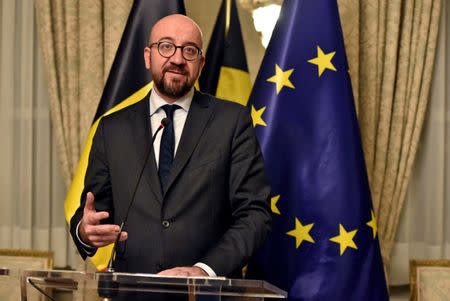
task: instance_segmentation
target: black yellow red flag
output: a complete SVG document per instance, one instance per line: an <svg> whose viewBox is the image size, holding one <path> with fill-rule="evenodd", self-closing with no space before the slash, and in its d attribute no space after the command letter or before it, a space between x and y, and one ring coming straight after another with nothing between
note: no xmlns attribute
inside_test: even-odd
<svg viewBox="0 0 450 301"><path fill-rule="evenodd" d="M235 0L223 0L219 12L206 54L206 62L199 81L200 86L200 90L218 97L235 101L240 103L246 105L251 89L251 84L247 64L243 39L237 8Z"/></svg>

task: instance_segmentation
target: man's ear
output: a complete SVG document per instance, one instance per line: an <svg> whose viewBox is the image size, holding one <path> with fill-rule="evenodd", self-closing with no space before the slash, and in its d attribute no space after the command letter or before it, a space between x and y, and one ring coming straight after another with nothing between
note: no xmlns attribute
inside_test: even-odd
<svg viewBox="0 0 450 301"><path fill-rule="evenodd" d="M145 65L146 69L150 70L151 66L151 49L149 47L145 47L144 52L144 57Z"/></svg>
<svg viewBox="0 0 450 301"><path fill-rule="evenodd" d="M201 55L200 60L201 60L200 65L200 72L199 72L201 75L201 71L202 71L205 64L205 56Z"/></svg>

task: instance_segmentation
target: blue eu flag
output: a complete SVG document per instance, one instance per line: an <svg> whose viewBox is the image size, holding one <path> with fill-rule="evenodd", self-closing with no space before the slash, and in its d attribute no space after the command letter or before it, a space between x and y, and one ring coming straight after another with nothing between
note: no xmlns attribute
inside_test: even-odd
<svg viewBox="0 0 450 301"><path fill-rule="evenodd" d="M268 175L273 191L271 206L273 214L273 228L255 264L249 266L249 274L254 277L259 276L287 291L291 300L388 300L387 290L377 234L377 226L373 210L349 75L342 33L336 0L285 0L277 23L249 100L254 126L263 151Z"/></svg>

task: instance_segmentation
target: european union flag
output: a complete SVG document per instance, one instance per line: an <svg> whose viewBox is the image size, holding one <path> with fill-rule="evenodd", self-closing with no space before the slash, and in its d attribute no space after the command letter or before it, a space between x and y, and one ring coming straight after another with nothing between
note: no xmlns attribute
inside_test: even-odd
<svg viewBox="0 0 450 301"><path fill-rule="evenodd" d="M271 206L273 214L273 228L255 265L250 265L249 274L254 277L258 270L266 280L288 291L290 300L388 300L387 290L377 234L377 228L373 210L349 75L336 0L285 0L280 15L254 86L249 103L256 132L261 145L273 191Z"/></svg>

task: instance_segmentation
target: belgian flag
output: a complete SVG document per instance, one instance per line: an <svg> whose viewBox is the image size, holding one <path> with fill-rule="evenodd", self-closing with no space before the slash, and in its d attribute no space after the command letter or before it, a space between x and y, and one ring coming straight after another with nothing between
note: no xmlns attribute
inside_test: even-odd
<svg viewBox="0 0 450 301"><path fill-rule="evenodd" d="M246 60L245 51L239 18L235 0L223 0L220 9L206 55L206 62L199 81L201 91L214 95L220 98L228 99L246 105L251 91L251 84Z"/></svg>
<svg viewBox="0 0 450 301"><path fill-rule="evenodd" d="M129 17L114 60L92 125L89 133L73 180L65 201L64 207L66 220L69 222L79 205L81 196L84 186L84 179L88 164L88 160L93 138L100 120L102 117L138 102L146 96L151 88L151 75L144 65L143 52L148 43L150 29L156 21L165 16L176 13L186 14L183 0L135 0L131 9ZM112 249L112 245L99 249L92 258L92 262L96 265L97 269L102 270L107 266Z"/></svg>

